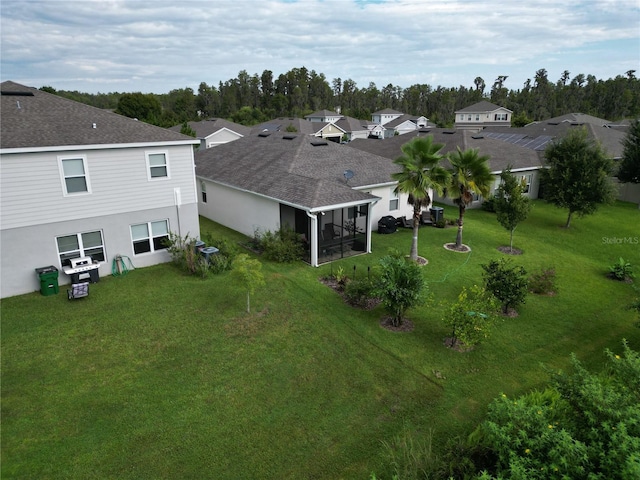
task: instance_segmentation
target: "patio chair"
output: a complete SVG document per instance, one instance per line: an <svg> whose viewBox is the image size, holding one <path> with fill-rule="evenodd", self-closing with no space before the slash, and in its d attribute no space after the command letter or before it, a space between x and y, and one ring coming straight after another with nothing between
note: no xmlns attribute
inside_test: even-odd
<svg viewBox="0 0 640 480"><path fill-rule="evenodd" d="M337 233L335 229L333 224L329 223L324 226L323 238L325 241L329 241L334 239L340 237L339 233Z"/></svg>
<svg viewBox="0 0 640 480"><path fill-rule="evenodd" d="M433 225L433 221L430 212L426 210L423 210L421 214L421 224L426 225Z"/></svg>
<svg viewBox="0 0 640 480"><path fill-rule="evenodd" d="M409 219L405 216L404 216L400 218L401 222L401 226L405 228L413 228L413 220L411 219Z"/></svg>
<svg viewBox="0 0 640 480"><path fill-rule="evenodd" d="M78 283L72 284L70 289L67 290L68 296L68 300L80 298L88 296L89 292L89 282Z"/></svg>

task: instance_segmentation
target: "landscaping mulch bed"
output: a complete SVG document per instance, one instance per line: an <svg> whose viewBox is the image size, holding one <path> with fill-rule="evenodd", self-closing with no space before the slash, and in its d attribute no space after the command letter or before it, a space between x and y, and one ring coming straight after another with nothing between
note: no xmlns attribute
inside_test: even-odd
<svg viewBox="0 0 640 480"><path fill-rule="evenodd" d="M455 243L446 243L445 245L444 243L444 248L450 251L453 251L461 253L467 253L471 251L471 248L468 246L463 244L459 247L457 247Z"/></svg>
<svg viewBox="0 0 640 480"><path fill-rule="evenodd" d="M320 282L336 291L343 299L346 303L355 308L359 308L365 310L372 310L381 303L381 299L373 298L367 299L364 304L354 304L346 299L343 288L334 278L321 277Z"/></svg>
<svg viewBox="0 0 640 480"><path fill-rule="evenodd" d="M393 326L393 318L389 316L385 316L380 321L380 326L390 331L397 332L410 332L414 330L414 326L413 322L405 318L402 323L398 326Z"/></svg>

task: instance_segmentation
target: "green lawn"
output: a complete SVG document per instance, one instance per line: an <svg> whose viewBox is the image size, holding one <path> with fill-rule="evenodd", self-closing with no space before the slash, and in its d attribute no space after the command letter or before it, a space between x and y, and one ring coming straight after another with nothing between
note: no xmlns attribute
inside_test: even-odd
<svg viewBox="0 0 640 480"><path fill-rule="evenodd" d="M530 270L551 265L557 270L558 294L552 297L529 296L518 318L501 320L488 340L472 352L458 353L443 347L442 303L454 299L463 286L482 282L480 265L503 255L495 247L508 244L509 236L489 212L468 211L463 241L473 249L470 255L447 251L441 245L455 240L455 229L421 228L419 252L430 261L424 268L432 302L408 312L416 330L410 333L392 333L378 326L383 310L363 311L346 306L337 294L317 280L341 265L352 276L364 276L391 247L409 253L411 231L406 229L390 235L373 235L373 253L314 269L301 263L290 265L263 263L268 285L252 298L252 315L245 314L246 296L230 284L228 273L205 280L186 276L169 264L134 270L124 277L107 277L91 287L90 297L69 302L62 286L60 295L46 297L36 293L2 300L2 478L225 479L323 479L389 477L390 469L383 444L407 429L418 432L433 431L436 447L443 445L448 437L465 434L481 419L490 400L501 392L514 395L542 385L548 380L543 367L566 368L574 351L587 367L600 368L605 347L618 351L624 337L633 349L640 350L640 330L627 306L635 296L631 285L606 279L607 268L622 256L640 270L640 212L636 205L621 203L600 209L596 215L573 220L571 230L562 229L567 213L536 201L529 219L516 229L514 244L524 252L512 260ZM237 241L243 237L203 218L202 231ZM455 216L454 207L444 207L447 219Z"/></svg>

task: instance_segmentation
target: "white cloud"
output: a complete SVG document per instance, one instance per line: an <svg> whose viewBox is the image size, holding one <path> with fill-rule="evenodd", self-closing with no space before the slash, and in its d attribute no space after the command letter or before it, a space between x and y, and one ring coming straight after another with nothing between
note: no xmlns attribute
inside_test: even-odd
<svg viewBox="0 0 640 480"><path fill-rule="evenodd" d="M379 88L390 83L404 88L416 83L447 86L472 85L474 77L481 76L489 86L498 75L509 75L506 86L517 89L540 68L546 68L554 82L565 69L608 79L637 66L640 55L638 29L640 10L635 0L557 2L553 1L507 2L500 0L395 0L360 2L353 0L304 0L289 2L277 0L246 0L186 1L148 0L74 1L2 0L1 41L2 79L11 79L36 86L51 85L56 88L86 91L109 91L116 86L121 91L153 91L159 93L187 86L196 88L201 81L214 85L236 77L240 70L259 74L270 69L275 76L302 65L328 78L354 79L361 88L374 81Z"/></svg>

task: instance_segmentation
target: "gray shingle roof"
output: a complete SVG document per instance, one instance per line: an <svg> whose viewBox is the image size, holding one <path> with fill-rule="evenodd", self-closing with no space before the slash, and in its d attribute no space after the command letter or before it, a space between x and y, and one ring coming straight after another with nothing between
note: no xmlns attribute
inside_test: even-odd
<svg viewBox="0 0 640 480"><path fill-rule="evenodd" d="M191 137L116 114L112 112L87 105L9 81L0 83L1 96L0 139L0 149L23 148L41 148L45 147L120 144L188 142L196 143Z"/></svg>
<svg viewBox="0 0 640 480"><path fill-rule="evenodd" d="M403 113L390 108L386 108L381 110L380 110L373 113L372 115L390 114L393 115L402 115Z"/></svg>
<svg viewBox="0 0 640 480"><path fill-rule="evenodd" d="M227 186L252 192L309 209L315 209L353 202L364 202L375 197L352 188L377 185L392 182L391 173L398 171L398 167L386 158L306 135L275 132L265 137L254 135L242 138L234 142L195 153L196 175ZM345 170L351 170L356 175L347 183L344 174Z"/></svg>
<svg viewBox="0 0 640 480"><path fill-rule="evenodd" d="M300 133L310 135L314 134L320 128L317 123L306 120L296 117L278 117L260 124L253 126L250 134L254 135L262 131L279 132L286 132L286 130L291 124L297 131L291 133Z"/></svg>
<svg viewBox="0 0 640 480"><path fill-rule="evenodd" d="M196 138L205 138L215 133L224 128L230 130L243 136L249 135L251 131L251 127L246 126L220 118L211 118L200 121L191 121L187 123L196 133ZM180 132L182 128L182 124L180 124L169 128L173 131Z"/></svg>
<svg viewBox="0 0 640 480"><path fill-rule="evenodd" d="M342 115L336 112L328 110L321 110L314 112L311 114L305 116L306 119L310 118L321 117L326 117L328 116L332 117L337 116L342 116Z"/></svg>
<svg viewBox="0 0 640 480"><path fill-rule="evenodd" d="M585 128L587 132L588 137L600 143L607 154L613 158L621 158L623 151L623 142L625 135L624 131L613 128L609 128L601 124L589 122L585 123L566 121L557 122L557 116L556 119L532 123L524 127L517 128L507 127L488 127L482 132L493 132L519 134L525 134L529 137L534 138L541 136L550 136L552 140L563 138L570 130L578 128Z"/></svg>
<svg viewBox="0 0 640 480"><path fill-rule="evenodd" d="M500 172L510 164L515 169L537 168L541 167L541 157L536 151L487 137L468 131L437 128L380 140L374 139L357 139L350 142L347 146L384 156L390 159L395 159L402 155L401 146L417 136L423 136L432 135L435 143L441 143L445 145L439 153L444 154L453 151L458 147L464 150L470 148L477 148L480 155L488 155L490 158L488 163L492 172ZM442 165L447 166L446 162Z"/></svg>
<svg viewBox="0 0 640 480"><path fill-rule="evenodd" d="M496 110L504 107L499 106L487 101L482 101L477 103L459 110L455 111L455 113L479 113L492 112ZM511 111L505 108L506 111Z"/></svg>

